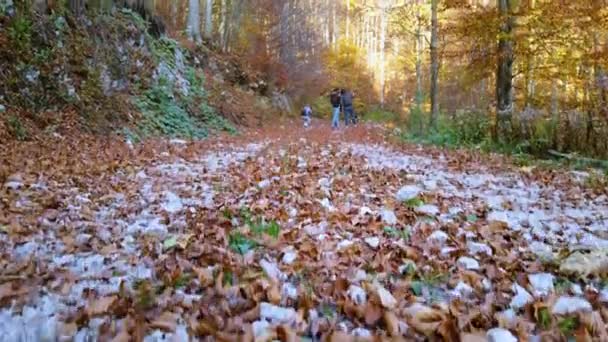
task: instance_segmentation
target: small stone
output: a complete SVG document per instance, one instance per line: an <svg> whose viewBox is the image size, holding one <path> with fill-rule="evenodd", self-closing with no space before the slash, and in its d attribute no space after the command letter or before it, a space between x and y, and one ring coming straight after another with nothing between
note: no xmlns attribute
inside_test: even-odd
<svg viewBox="0 0 608 342"><path fill-rule="evenodd" d="M605 288L600 291L600 293L599 298L600 302L608 303L608 288ZM582 295L582 290L581 293Z"/></svg>
<svg viewBox="0 0 608 342"><path fill-rule="evenodd" d="M350 285L350 286L347 292L351 301L358 305L362 305L366 303L367 297L366 293L364 289L358 286L354 285Z"/></svg>
<svg viewBox="0 0 608 342"><path fill-rule="evenodd" d="M529 245L529 247L530 251L543 261L551 261L555 259L555 255L553 253L552 248L548 245L541 242L535 241Z"/></svg>
<svg viewBox="0 0 608 342"><path fill-rule="evenodd" d="M335 209L335 207L333 206L328 198L324 198L323 200L319 201L319 202L323 208L327 209L329 211L334 211Z"/></svg>
<svg viewBox="0 0 608 342"><path fill-rule="evenodd" d="M397 224L397 218L394 212L390 210L386 209L383 209L381 212L381 217L383 222L389 225L393 225Z"/></svg>
<svg viewBox="0 0 608 342"><path fill-rule="evenodd" d="M6 111L6 107L4 105L0 104L0 113L4 113Z"/></svg>
<svg viewBox="0 0 608 342"><path fill-rule="evenodd" d="M359 328L361 327L354 329L353 329L352 333L355 337L364 338L370 338L371 336L371 332L368 330L364 328Z"/></svg>
<svg viewBox="0 0 608 342"><path fill-rule="evenodd" d="M75 242L77 246L81 246L85 245L91 240L92 236L93 235L89 234L81 233L82 234L78 234L75 239Z"/></svg>
<svg viewBox="0 0 608 342"><path fill-rule="evenodd" d="M517 310L523 307L534 300L532 296L522 287L517 284L513 284L513 291L515 292L515 296L512 299L510 303L511 308Z"/></svg>
<svg viewBox="0 0 608 342"><path fill-rule="evenodd" d="M474 255L481 254L485 254L491 257L493 253L491 248L486 244L470 241L468 242L467 243L467 247L470 254Z"/></svg>
<svg viewBox="0 0 608 342"><path fill-rule="evenodd" d="M282 286L281 290L282 296L284 299L288 299L297 300L298 298L298 289L293 284L289 283L284 283Z"/></svg>
<svg viewBox="0 0 608 342"><path fill-rule="evenodd" d="M487 332L487 336L488 342L516 342L518 341L516 337L509 331L505 329L501 328L493 328Z"/></svg>
<svg viewBox="0 0 608 342"><path fill-rule="evenodd" d="M482 281L482 287L485 292L490 292L492 289L492 285L491 281L487 278L484 278Z"/></svg>
<svg viewBox="0 0 608 342"><path fill-rule="evenodd" d="M427 241L441 245L445 244L445 243L449 238L449 237L445 232L438 230L434 232L427 238Z"/></svg>
<svg viewBox="0 0 608 342"><path fill-rule="evenodd" d="M293 263L297 258L297 253L295 250L291 249L286 249L288 250L285 250L282 258L282 262L289 265Z"/></svg>
<svg viewBox="0 0 608 342"><path fill-rule="evenodd" d="M276 263L265 260L261 260L260 265L268 277L276 281L279 281L285 278L284 274L281 272Z"/></svg>
<svg viewBox="0 0 608 342"><path fill-rule="evenodd" d="M256 321L252 323L252 327L253 333L255 338L262 338L266 336L270 337L271 329L271 325L267 321L261 320L260 321Z"/></svg>
<svg viewBox="0 0 608 342"><path fill-rule="evenodd" d="M488 214L487 219L488 222L496 221L503 222L509 224L510 222L506 213L505 212L497 211L492 211L492 212Z"/></svg>
<svg viewBox="0 0 608 342"><path fill-rule="evenodd" d="M163 209L169 213L174 213L178 212L182 210L183 206L181 199L181 198L172 192L166 192L165 195L165 201L163 205L162 204Z"/></svg>
<svg viewBox="0 0 608 342"><path fill-rule="evenodd" d="M345 240L340 241L337 245L337 249L340 250L345 249L353 245L354 244L353 241L345 239Z"/></svg>
<svg viewBox="0 0 608 342"><path fill-rule="evenodd" d="M553 292L554 288L553 282L555 277L551 274L545 273L541 273L537 274L532 274L528 275L529 282L532 287L534 296L538 297L543 296L547 296L551 292Z"/></svg>
<svg viewBox="0 0 608 342"><path fill-rule="evenodd" d="M403 202L411 200L419 196L422 191L422 189L417 186L413 185L406 185L408 186L403 186L397 193L395 197L399 202Z"/></svg>
<svg viewBox="0 0 608 342"><path fill-rule="evenodd" d="M260 317L265 320L273 324L290 324L296 321L297 315L296 311L292 308L285 308L273 305L269 303L264 302L260 304Z"/></svg>
<svg viewBox="0 0 608 342"><path fill-rule="evenodd" d="M186 145L187 143L187 141L180 139L172 139L168 142L170 142L170 144L181 145Z"/></svg>
<svg viewBox="0 0 608 342"><path fill-rule="evenodd" d="M579 311L592 311L592 307L590 303L586 300L578 297L562 296L557 301L554 305L552 309L552 313L556 315L563 315L575 313Z"/></svg>
<svg viewBox="0 0 608 342"><path fill-rule="evenodd" d="M363 206L364 207L360 207L358 213L359 216L372 215L374 214L372 210L369 207Z"/></svg>
<svg viewBox="0 0 608 342"><path fill-rule="evenodd" d="M416 208L416 212L432 217L433 217L439 214L440 210L439 209L436 205L426 204L427 205L423 205Z"/></svg>
<svg viewBox="0 0 608 342"><path fill-rule="evenodd" d="M499 323L503 322L507 324L507 326L509 326L514 323L516 322L517 315L513 309L508 309L501 312L496 313L496 317L499 322Z"/></svg>
<svg viewBox="0 0 608 342"><path fill-rule="evenodd" d="M583 296L584 293L581 286L578 284L572 284L570 289L572 293L573 294L579 296Z"/></svg>
<svg viewBox="0 0 608 342"><path fill-rule="evenodd" d="M457 261L458 266L467 270L479 270L480 266L478 261L474 259L469 257L463 256L464 257L460 257Z"/></svg>
<svg viewBox="0 0 608 342"><path fill-rule="evenodd" d="M271 181L267 179L265 180L263 180L258 183L258 187L261 189L267 188L269 185L270 187Z"/></svg>
<svg viewBox="0 0 608 342"><path fill-rule="evenodd" d="M458 248L452 247L444 247L440 250L440 254L443 256L448 256L452 253L459 250Z"/></svg>
<svg viewBox="0 0 608 342"><path fill-rule="evenodd" d="M464 282L460 281L452 291L451 294L455 297L460 297L465 298L470 296L473 292L474 291L472 287Z"/></svg>
<svg viewBox="0 0 608 342"><path fill-rule="evenodd" d="M364 239L364 240L371 248L375 248L374 249L378 247L380 243L380 239L377 237L369 237Z"/></svg>

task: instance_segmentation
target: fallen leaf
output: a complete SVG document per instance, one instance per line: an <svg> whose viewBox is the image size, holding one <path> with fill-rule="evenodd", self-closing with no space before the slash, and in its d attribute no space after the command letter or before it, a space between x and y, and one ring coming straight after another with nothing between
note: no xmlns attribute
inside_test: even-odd
<svg viewBox="0 0 608 342"><path fill-rule="evenodd" d="M87 306L87 312L91 317L108 314L108 311L112 305L118 298L117 296L106 296L108 297L103 297L96 299L91 303Z"/></svg>

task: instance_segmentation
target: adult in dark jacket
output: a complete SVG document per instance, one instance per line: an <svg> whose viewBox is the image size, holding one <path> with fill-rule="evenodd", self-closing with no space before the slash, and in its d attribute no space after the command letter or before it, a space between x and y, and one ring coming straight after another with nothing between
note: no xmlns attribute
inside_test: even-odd
<svg viewBox="0 0 608 342"><path fill-rule="evenodd" d="M342 89L341 94L341 103L344 113L345 125L353 124L353 126L356 122L354 114L354 107L353 100L354 96L352 92L348 90Z"/></svg>

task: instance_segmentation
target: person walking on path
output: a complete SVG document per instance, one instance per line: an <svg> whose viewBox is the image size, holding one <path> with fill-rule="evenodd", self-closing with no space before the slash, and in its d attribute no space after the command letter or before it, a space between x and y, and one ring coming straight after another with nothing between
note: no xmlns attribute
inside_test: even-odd
<svg viewBox="0 0 608 342"><path fill-rule="evenodd" d="M340 114L341 102L341 97L340 90L336 88L335 87L330 94L330 100L332 107L332 129L338 129L339 127Z"/></svg>
<svg viewBox="0 0 608 342"><path fill-rule="evenodd" d="M353 97L354 97L352 92L348 90L342 89L341 92L341 103L344 113L344 118L346 127L350 124L354 125L355 123L354 111L353 102Z"/></svg>

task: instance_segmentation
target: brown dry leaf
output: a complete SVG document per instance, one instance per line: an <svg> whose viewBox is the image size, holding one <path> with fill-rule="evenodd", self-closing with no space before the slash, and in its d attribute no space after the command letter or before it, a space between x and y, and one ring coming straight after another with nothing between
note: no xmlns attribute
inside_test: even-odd
<svg viewBox="0 0 608 342"><path fill-rule="evenodd" d="M281 293L277 284L273 282L273 283L267 290L267 297L269 302L273 304L277 305L280 303L281 299Z"/></svg>
<svg viewBox="0 0 608 342"><path fill-rule="evenodd" d="M150 323L150 328L157 329L168 332L172 332L175 331L177 325L178 315L172 312L167 311L162 313L159 317Z"/></svg>
<svg viewBox="0 0 608 342"><path fill-rule="evenodd" d="M356 340L355 336L347 334L347 333L336 331L334 331L331 335L328 340L330 342L355 342Z"/></svg>
<svg viewBox="0 0 608 342"><path fill-rule="evenodd" d="M369 326L373 326L382 318L383 312L382 308L379 306L375 304L371 303L367 303L364 314L364 319L365 323Z"/></svg>
<svg viewBox="0 0 608 342"><path fill-rule="evenodd" d="M129 333L127 331L123 331L119 333L110 341L113 342L129 342L131 341L131 337Z"/></svg>
<svg viewBox="0 0 608 342"><path fill-rule="evenodd" d="M98 298L88 305L87 309L87 313L91 316L95 316L107 314L109 309L112 305L118 298L115 294L114 296L109 296Z"/></svg>
<svg viewBox="0 0 608 342"><path fill-rule="evenodd" d="M456 324L454 320L446 317L437 329L437 334L442 337L442 341L453 342L459 342L460 338Z"/></svg>
<svg viewBox="0 0 608 342"><path fill-rule="evenodd" d="M378 282L374 282L370 287L369 292L375 293L378 297L383 307L390 309L394 309L397 304L396 300L391 293Z"/></svg>
<svg viewBox="0 0 608 342"><path fill-rule="evenodd" d="M428 337L432 336L436 333L438 329L445 319L445 314L438 310L426 307L424 307L417 311L413 316L409 323L412 328Z"/></svg>
<svg viewBox="0 0 608 342"><path fill-rule="evenodd" d="M28 293L29 290L27 286L14 284L13 282L6 282L8 283L1 284L0 287L0 300L3 300L7 298L11 298L19 296Z"/></svg>
<svg viewBox="0 0 608 342"><path fill-rule="evenodd" d="M399 320L395 314L396 313L394 313L390 311L386 311L383 316L385 325L390 336L396 337L401 335L399 329Z"/></svg>
<svg viewBox="0 0 608 342"><path fill-rule="evenodd" d="M289 327L284 325L280 325L282 326L277 327L276 331L277 333L277 337L283 342L295 342L299 341L298 334Z"/></svg>
<svg viewBox="0 0 608 342"><path fill-rule="evenodd" d="M467 333L462 333L460 336L460 341L463 342L487 342L487 339L485 334L477 333L479 334Z"/></svg>

